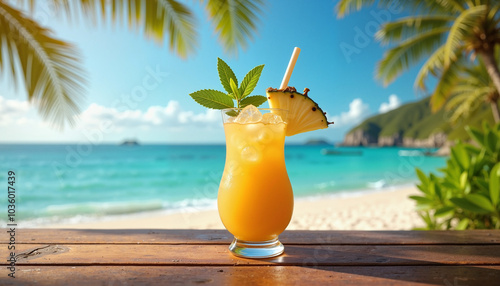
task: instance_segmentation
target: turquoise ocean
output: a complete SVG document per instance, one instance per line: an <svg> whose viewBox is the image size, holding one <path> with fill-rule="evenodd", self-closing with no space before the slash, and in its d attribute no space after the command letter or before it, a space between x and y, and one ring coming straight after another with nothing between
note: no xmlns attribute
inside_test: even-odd
<svg viewBox="0 0 500 286"><path fill-rule="evenodd" d="M29 227L63 221L75 222L150 211L168 212L193 211L215 208L218 186L225 163L225 145L149 145L129 146L107 145L26 144L0 144L0 183L6 191L9 171L15 171L16 207L16 218L19 225ZM287 170L297 199L326 196L342 196L415 184L417 180L414 168L418 167L426 172L434 171L445 165L445 158L418 156L423 149L392 148L344 147L334 148L342 154L324 155L324 149L332 146L300 145L286 145L285 152ZM0 221L4 226L7 221L7 190L0 198L5 215L0 215Z"/></svg>

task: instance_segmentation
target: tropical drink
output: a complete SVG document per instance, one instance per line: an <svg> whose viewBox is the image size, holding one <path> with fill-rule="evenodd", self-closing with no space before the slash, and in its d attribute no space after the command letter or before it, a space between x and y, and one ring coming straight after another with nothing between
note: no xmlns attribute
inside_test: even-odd
<svg viewBox="0 0 500 286"><path fill-rule="evenodd" d="M293 210L293 191L285 168L284 147L285 137L328 127L332 122L327 121L326 114L308 95L309 88L302 93L297 92L295 88L287 85L300 49L295 48L280 89L270 88L266 90L266 96L250 95L256 86L264 65L251 69L238 86L238 81L231 68L222 60L218 59L217 68L224 91L205 89L194 92L189 95L197 102L207 108L222 109L226 143L226 160L218 194L218 208L220 217L227 230L235 236L229 248L234 255L250 258L268 258L282 254L285 248L277 238L289 224ZM257 107L267 101L271 109L257 109Z"/></svg>
<svg viewBox="0 0 500 286"><path fill-rule="evenodd" d="M277 238L280 233L284 231L291 218L293 209L293 193L285 165L284 148L286 124L278 114L274 113L269 109L264 111L264 116L261 115L259 110L253 106L248 106L235 118L225 118L224 126L226 139L226 162L218 193L218 208L221 219L227 230L233 234L236 239L251 242L269 241ZM224 115L229 110L223 110ZM286 114L280 110L280 114Z"/></svg>

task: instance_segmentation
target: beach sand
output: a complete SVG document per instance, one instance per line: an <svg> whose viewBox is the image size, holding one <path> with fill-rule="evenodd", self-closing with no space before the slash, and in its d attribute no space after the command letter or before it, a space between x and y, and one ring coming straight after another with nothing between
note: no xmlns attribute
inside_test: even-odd
<svg viewBox="0 0 500 286"><path fill-rule="evenodd" d="M287 229L293 230L409 230L423 224L415 211L414 202L408 198L409 195L418 194L418 190L414 187L405 187L395 189L369 193L358 193L343 197L336 196L305 199L297 199L295 203L293 217ZM71 224L55 224L41 226L47 228L111 229L224 229L216 210L204 210L206 211L184 212L171 214L151 213L121 217L109 218L99 221Z"/></svg>

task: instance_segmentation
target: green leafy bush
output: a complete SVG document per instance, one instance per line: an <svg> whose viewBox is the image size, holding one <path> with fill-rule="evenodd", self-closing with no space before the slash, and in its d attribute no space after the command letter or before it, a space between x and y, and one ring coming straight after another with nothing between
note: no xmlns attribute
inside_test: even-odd
<svg viewBox="0 0 500 286"><path fill-rule="evenodd" d="M426 224L426 229L453 229L457 230L470 229L500 229L500 123L491 128L488 124L483 124L483 131L467 127L467 131L474 140L473 144L458 142L452 147L450 157L445 168L440 169L442 177L431 173L427 177L421 170L416 169L420 182L417 186L423 194L419 196L409 196L416 201L416 207L419 214Z"/></svg>

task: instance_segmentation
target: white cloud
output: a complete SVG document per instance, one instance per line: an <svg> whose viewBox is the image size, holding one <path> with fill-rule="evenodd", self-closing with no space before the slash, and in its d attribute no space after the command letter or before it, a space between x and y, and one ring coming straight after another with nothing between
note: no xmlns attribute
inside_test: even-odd
<svg viewBox="0 0 500 286"><path fill-rule="evenodd" d="M27 101L12 100L4 99L1 95L0 97L0 107L1 115L14 114L18 114L26 112L29 108L28 103Z"/></svg>
<svg viewBox="0 0 500 286"><path fill-rule="evenodd" d="M215 123L222 123L220 111L209 109L201 113L183 110L178 101L170 100L166 106L151 106L146 111L136 110L128 110L120 111L115 108L106 107L93 103L79 115L79 123L81 127L85 127L99 125L102 121L107 120L111 121L116 127L140 127L148 126L173 127L185 125L194 125L206 127ZM15 122L20 124L32 122L32 116L36 109L26 101L5 98L0 95L0 124L11 123Z"/></svg>
<svg viewBox="0 0 500 286"><path fill-rule="evenodd" d="M401 104L401 102L397 95L393 94L389 96L389 101L390 102L386 103L385 102L380 105L379 112L381 113L385 113L394 109L398 108Z"/></svg>
<svg viewBox="0 0 500 286"><path fill-rule="evenodd" d="M22 125L23 124L31 123L30 119L26 118L27 113L35 110L29 105L28 101L24 101L12 99L7 99L1 96L0 97L0 125L13 124L18 124Z"/></svg>
<svg viewBox="0 0 500 286"><path fill-rule="evenodd" d="M144 129L157 128L162 128L173 131L181 129L187 125L191 129L202 128L204 129L212 127L222 126L222 120L220 115L220 111L209 109L204 112L198 113L187 110L183 110L178 101L170 100L166 106L151 106L146 111L136 110L119 110L93 103L79 115L77 130L99 128L105 120L112 130L119 131L128 130L138 128ZM47 130L51 129L48 123L44 122L42 118L36 114L36 109L28 101L9 99L0 96L0 126L23 127L28 125L33 126L44 126Z"/></svg>
<svg viewBox="0 0 500 286"><path fill-rule="evenodd" d="M364 118L369 114L369 108L368 104L363 103L362 99L356 97L349 105L349 111L340 113L340 115L334 116L332 118L335 124L332 126L336 127L340 127L346 125L354 125L360 122Z"/></svg>
<svg viewBox="0 0 500 286"><path fill-rule="evenodd" d="M146 111L134 110L130 110L120 111L114 108L106 107L93 103L80 116L80 126L84 128L99 126L104 121L109 121L116 129L142 127L140 128L163 127L170 129L175 129L187 125L191 126L208 127L221 122L220 112L216 110L208 110L202 113L196 113L192 111L184 111L176 100L170 100L166 106L151 106Z"/></svg>
<svg viewBox="0 0 500 286"><path fill-rule="evenodd" d="M55 129L38 114L35 106L26 100L10 99L0 96L0 142L80 142L100 144L105 142L112 143L120 142L126 138L136 138L142 142L164 143L207 142L224 142L224 136L220 111L208 109L197 111L184 109L178 101L172 100L163 106L157 105L151 106L145 110L128 110L100 105L94 102L83 110L78 118L76 126L62 130Z"/></svg>

